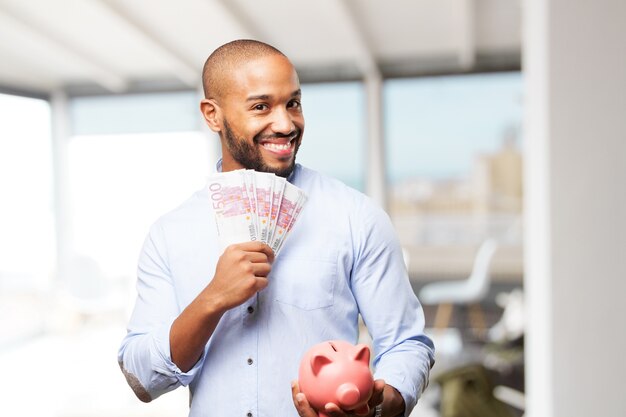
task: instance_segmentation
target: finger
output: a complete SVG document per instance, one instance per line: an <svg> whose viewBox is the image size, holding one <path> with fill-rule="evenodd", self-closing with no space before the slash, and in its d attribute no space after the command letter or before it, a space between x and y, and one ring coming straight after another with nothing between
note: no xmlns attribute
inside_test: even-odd
<svg viewBox="0 0 626 417"><path fill-rule="evenodd" d="M330 417L345 417L347 416L344 412L338 405L331 402L330 402L325 405L324 410L325 408L325 413Z"/></svg>
<svg viewBox="0 0 626 417"><path fill-rule="evenodd" d="M266 288L268 286L269 282L267 278L259 277L257 277L256 280L256 290L257 292L262 290Z"/></svg>
<svg viewBox="0 0 626 417"><path fill-rule="evenodd" d="M263 243L261 247L261 251L267 255L269 263L270 262L271 264L274 260L275 256L275 254L272 248L266 244Z"/></svg>
<svg viewBox="0 0 626 417"><path fill-rule="evenodd" d="M251 252L245 252L245 258L249 261L253 263L270 263L269 257L263 252L259 252L253 251Z"/></svg>
<svg viewBox="0 0 626 417"><path fill-rule="evenodd" d="M298 382L294 380L294 381L291 382L292 397L296 398L295 397L295 396L299 391L299 387Z"/></svg>
<svg viewBox="0 0 626 417"><path fill-rule="evenodd" d="M269 264L265 263L252 263L251 266L252 273L257 277L267 277L271 271L271 267Z"/></svg>
<svg viewBox="0 0 626 417"><path fill-rule="evenodd" d="M304 394L299 391L299 387L297 381L293 381L291 386L292 390L292 397L294 405L300 417L318 417L318 415L310 406Z"/></svg>
<svg viewBox="0 0 626 417"><path fill-rule="evenodd" d="M292 381L291 385L292 395L293 402L296 409L299 409L300 403L302 401L298 401L297 396L297 395L299 392L298 384L296 381Z"/></svg>
<svg viewBox="0 0 626 417"><path fill-rule="evenodd" d="M385 381L382 379L378 379L374 381L373 392L374 393L379 393L382 395L383 392L386 385Z"/></svg>
<svg viewBox="0 0 626 417"><path fill-rule="evenodd" d="M245 242L234 245L236 247L244 251L249 252L258 252L263 253L267 256L269 261L273 263L274 257L274 253L270 246L262 242L258 241L252 241L248 242Z"/></svg>
<svg viewBox="0 0 626 417"><path fill-rule="evenodd" d="M384 395L385 381L381 379L376 379L374 383L372 394L369 401L368 400L368 405L372 408L379 404L383 402Z"/></svg>

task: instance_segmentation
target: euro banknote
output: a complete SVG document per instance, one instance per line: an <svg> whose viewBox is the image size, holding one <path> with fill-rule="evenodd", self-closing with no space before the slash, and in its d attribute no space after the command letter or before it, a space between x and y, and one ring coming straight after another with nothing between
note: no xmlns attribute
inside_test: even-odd
<svg viewBox="0 0 626 417"><path fill-rule="evenodd" d="M280 177L273 174L244 169L210 175L207 184L209 199L214 213L219 241L222 249L231 244L249 241L260 241L269 245L277 255L283 246L285 241L307 201L307 196L302 190Z"/></svg>

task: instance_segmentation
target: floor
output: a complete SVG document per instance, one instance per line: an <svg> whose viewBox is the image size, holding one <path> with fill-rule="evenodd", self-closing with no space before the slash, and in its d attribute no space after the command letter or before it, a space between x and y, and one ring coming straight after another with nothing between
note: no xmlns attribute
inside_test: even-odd
<svg viewBox="0 0 626 417"><path fill-rule="evenodd" d="M442 375L456 372L469 366L479 365L485 371L489 381L497 389L493 391L500 400L504 400L508 404L515 404L517 408L506 405L503 417L520 417L523 413L524 369L523 338L511 340L495 340L492 333L470 328L467 308L455 307L449 327L445 329L433 329L436 306L424 306L426 320L427 332L436 345L436 363L431 372L431 383L411 417L440 417L442 386L438 381ZM503 309L494 302L499 293L508 293L516 288L499 287L493 289L482 306L487 329L494 327L502 319Z"/></svg>
<svg viewBox="0 0 626 417"><path fill-rule="evenodd" d="M0 416L72 417L166 417L183 415L188 403L187 390L177 390L152 403L145 404L138 401L127 385L116 364L116 352L124 333L124 318L120 312L89 317L64 309L39 310L27 307L34 300L12 298L13 305L0 302L3 319L0 328L0 364L6 376L0 380L0 391L4 394L0 405ZM450 328L443 331L431 330L434 307L425 307L428 332L436 344L436 364L431 373L431 382L410 417L438 417L441 388L436 381L438 375L468 363L487 363L492 368L498 370L499 381L523 390L523 362L521 375L518 367L512 372L511 362L519 365L520 357L497 355L467 327L466 312L462 309L456 311ZM484 306L488 325L494 324L502 314L502 309L492 304ZM12 341L5 338L10 332L16 336Z"/></svg>

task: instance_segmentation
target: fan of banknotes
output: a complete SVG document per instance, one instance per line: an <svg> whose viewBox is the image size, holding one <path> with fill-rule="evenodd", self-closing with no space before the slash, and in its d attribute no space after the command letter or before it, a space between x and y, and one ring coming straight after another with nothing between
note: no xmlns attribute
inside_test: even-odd
<svg viewBox="0 0 626 417"><path fill-rule="evenodd" d="M210 201L214 210L218 234L222 247L235 243L250 241L261 241L269 245L277 256L307 200L307 196L302 190L278 176L274 174L241 169L222 173L217 173L208 177L208 189Z"/></svg>

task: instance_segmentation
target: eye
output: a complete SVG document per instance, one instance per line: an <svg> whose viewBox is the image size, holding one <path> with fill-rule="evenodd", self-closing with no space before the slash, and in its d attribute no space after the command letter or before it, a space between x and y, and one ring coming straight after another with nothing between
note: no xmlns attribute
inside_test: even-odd
<svg viewBox="0 0 626 417"><path fill-rule="evenodd" d="M287 106L289 108L293 108L297 109L301 108L301 103L299 100L295 100L295 99L289 102Z"/></svg>
<svg viewBox="0 0 626 417"><path fill-rule="evenodd" d="M269 108L267 104L261 103L257 104L256 103L253 107L253 110L260 111L264 111L268 109Z"/></svg>

